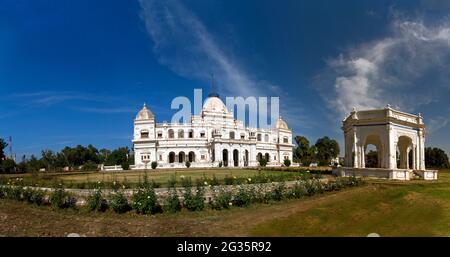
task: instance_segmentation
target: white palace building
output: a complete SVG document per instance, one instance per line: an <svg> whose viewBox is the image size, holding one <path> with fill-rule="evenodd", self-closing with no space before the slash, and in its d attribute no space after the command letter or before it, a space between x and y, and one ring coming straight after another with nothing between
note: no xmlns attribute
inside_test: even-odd
<svg viewBox="0 0 450 257"><path fill-rule="evenodd" d="M247 167L258 166L260 158L265 158L268 162L268 166L281 166L285 159L292 160L292 132L285 121L280 117L271 129L253 128L246 127L242 121L234 119L233 113L229 112L221 99L215 94L210 94L205 101L200 114L192 116L190 122L184 124L156 123L154 115L145 104L134 119L134 132L133 143L135 163L131 169L146 169L150 167L151 162L157 162L159 168L177 168L186 167L185 163L189 161L192 167L217 167L221 164L230 167Z"/></svg>

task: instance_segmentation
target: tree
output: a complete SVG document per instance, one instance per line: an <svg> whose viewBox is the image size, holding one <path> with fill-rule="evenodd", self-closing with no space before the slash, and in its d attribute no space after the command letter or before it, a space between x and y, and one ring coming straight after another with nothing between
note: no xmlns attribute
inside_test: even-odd
<svg viewBox="0 0 450 257"><path fill-rule="evenodd" d="M1 161L5 159L4 149L8 146L8 143L5 142L4 139L0 138L0 164L1 162Z"/></svg>
<svg viewBox="0 0 450 257"><path fill-rule="evenodd" d="M326 165L330 164L332 158L336 158L339 154L340 149L337 141L326 136L318 139L315 145L315 146L317 150L317 158L319 162L320 165Z"/></svg>
<svg viewBox="0 0 450 257"><path fill-rule="evenodd" d="M378 167L378 155L377 151L371 150L367 153L367 159L365 163L366 167L370 168L374 168Z"/></svg>
<svg viewBox="0 0 450 257"><path fill-rule="evenodd" d="M111 151L107 149L104 148L99 151L99 155L100 163L104 163L107 159L108 157L111 153Z"/></svg>
<svg viewBox="0 0 450 257"><path fill-rule="evenodd" d="M41 155L41 160L47 171L50 171L55 169L56 157L53 151L51 150L42 150Z"/></svg>
<svg viewBox="0 0 450 257"><path fill-rule="evenodd" d="M439 148L433 147L435 148L428 147L426 148L425 149L425 163L426 167L441 168L449 168L450 166L449 159L445 151Z"/></svg>
<svg viewBox="0 0 450 257"><path fill-rule="evenodd" d="M14 161L15 160L10 159L6 159L2 161L0 165L0 172L3 173L14 173L16 170L16 165Z"/></svg>
<svg viewBox="0 0 450 257"><path fill-rule="evenodd" d="M106 160L105 165L121 165L125 163L128 163L129 155L130 151L128 147L120 147L117 149L113 150Z"/></svg>
<svg viewBox="0 0 450 257"><path fill-rule="evenodd" d="M310 142L309 141L306 137L300 136L296 136L294 139L296 143L297 146L293 149L294 160L303 164L304 165L308 165L312 162L315 161L315 146L310 146Z"/></svg>

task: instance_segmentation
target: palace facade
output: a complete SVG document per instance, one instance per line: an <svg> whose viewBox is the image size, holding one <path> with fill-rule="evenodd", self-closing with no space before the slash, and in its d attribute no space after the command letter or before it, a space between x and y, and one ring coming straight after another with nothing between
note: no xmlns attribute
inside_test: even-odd
<svg viewBox="0 0 450 257"><path fill-rule="evenodd" d="M246 127L242 121L234 119L233 114L228 111L225 105L218 95L211 94L205 101L200 114L192 116L190 122L184 124L156 123L154 115L146 105L139 111L134 121L134 132L133 143L135 163L131 168L136 169L149 169L151 162L158 162L158 168L177 168L186 167L186 161L190 162L192 167L216 167L220 165L232 167L251 167L259 165L259 160L263 158L268 161L268 166L281 166L285 159L292 160L292 132L285 121L280 116L271 129L253 128Z"/></svg>

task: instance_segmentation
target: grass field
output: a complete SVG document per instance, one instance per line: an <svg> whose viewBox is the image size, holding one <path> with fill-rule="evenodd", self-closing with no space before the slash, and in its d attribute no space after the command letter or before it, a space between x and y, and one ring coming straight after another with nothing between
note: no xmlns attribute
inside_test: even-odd
<svg viewBox="0 0 450 257"><path fill-rule="evenodd" d="M9 179L22 178L25 185L53 186L54 184L62 182L68 187L73 187L86 188L90 183L94 185L99 181L105 184L115 181L119 183L135 184L143 181L145 173L150 181L153 181L162 187L166 186L169 179L176 178L177 182L181 181L182 176L189 177L193 180L206 178L211 179L215 177L221 182L226 176L230 177L245 178L258 175L260 171L253 169L239 169L217 168L215 169L190 169L168 170L129 171L125 172L77 172L55 173L42 173L37 175L29 174L18 174L2 175L3 178ZM284 171L261 170L265 175L279 177L283 180L294 180L300 175L301 171L305 171L305 169L291 169L290 172ZM329 168L322 168L319 170L329 170Z"/></svg>
<svg viewBox="0 0 450 257"><path fill-rule="evenodd" d="M371 181L365 186L325 194L299 200L289 200L268 205L256 204L246 208L235 208L225 211L213 211L191 212L185 211L175 214L162 214L151 216L138 215L133 213L117 214L110 211L103 213L90 213L72 210L54 211L47 207L40 207L7 200L0 200L0 235L11 236L64 236L69 233L77 233L87 236L364 236L374 232L384 236L450 236L450 174L448 170L439 172L439 182L421 181L400 182L386 181Z"/></svg>

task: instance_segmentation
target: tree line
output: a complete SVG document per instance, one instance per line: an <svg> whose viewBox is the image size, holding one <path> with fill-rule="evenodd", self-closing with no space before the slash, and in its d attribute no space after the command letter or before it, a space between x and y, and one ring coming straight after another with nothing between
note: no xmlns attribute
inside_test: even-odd
<svg viewBox="0 0 450 257"><path fill-rule="evenodd" d="M36 172L42 169L49 171L78 170L96 170L100 164L108 165L121 165L124 169L128 169L130 165L134 164L134 158L129 148L127 147L122 147L112 150L106 149L104 148L99 150L90 144L87 147L80 145L73 147L66 146L60 151L54 151L46 149L41 151L41 156L32 155L29 157L23 155L20 161L16 163L15 161L5 156L4 149L9 145L4 140L0 138L0 173L15 173Z"/></svg>
<svg viewBox="0 0 450 257"><path fill-rule="evenodd" d="M18 163L8 157L7 159L4 151L8 145L4 139L0 138L0 173L16 173L35 172L44 169L47 171L62 171L66 169L73 170L96 170L100 164L109 165L120 165L125 169L134 164L134 156L128 147L122 147L112 150L103 148L99 150L90 144L86 147L79 145L72 147L66 146L61 151L57 152L50 150L43 150L40 157L33 155L29 157L24 155ZM294 140L296 144L293 149L293 161L308 167L312 163L316 163L320 166L327 166L331 164L333 159L339 156L340 148L337 141L326 136L318 139L314 145L310 145L309 140L303 136L295 136ZM427 147L425 150L425 159L426 167L433 168L450 168L449 158L444 150L434 147ZM377 158L377 154L375 150L368 153L368 166L376 166Z"/></svg>
<svg viewBox="0 0 450 257"><path fill-rule="evenodd" d="M326 136L318 139L314 145L310 145L309 141L306 137L302 136L296 136L294 139L296 145L293 150L293 156L294 162L300 163L305 166L308 166L312 163L316 163L320 166L327 166L331 164L333 159L335 159L339 156L340 150L339 145L337 141Z"/></svg>

